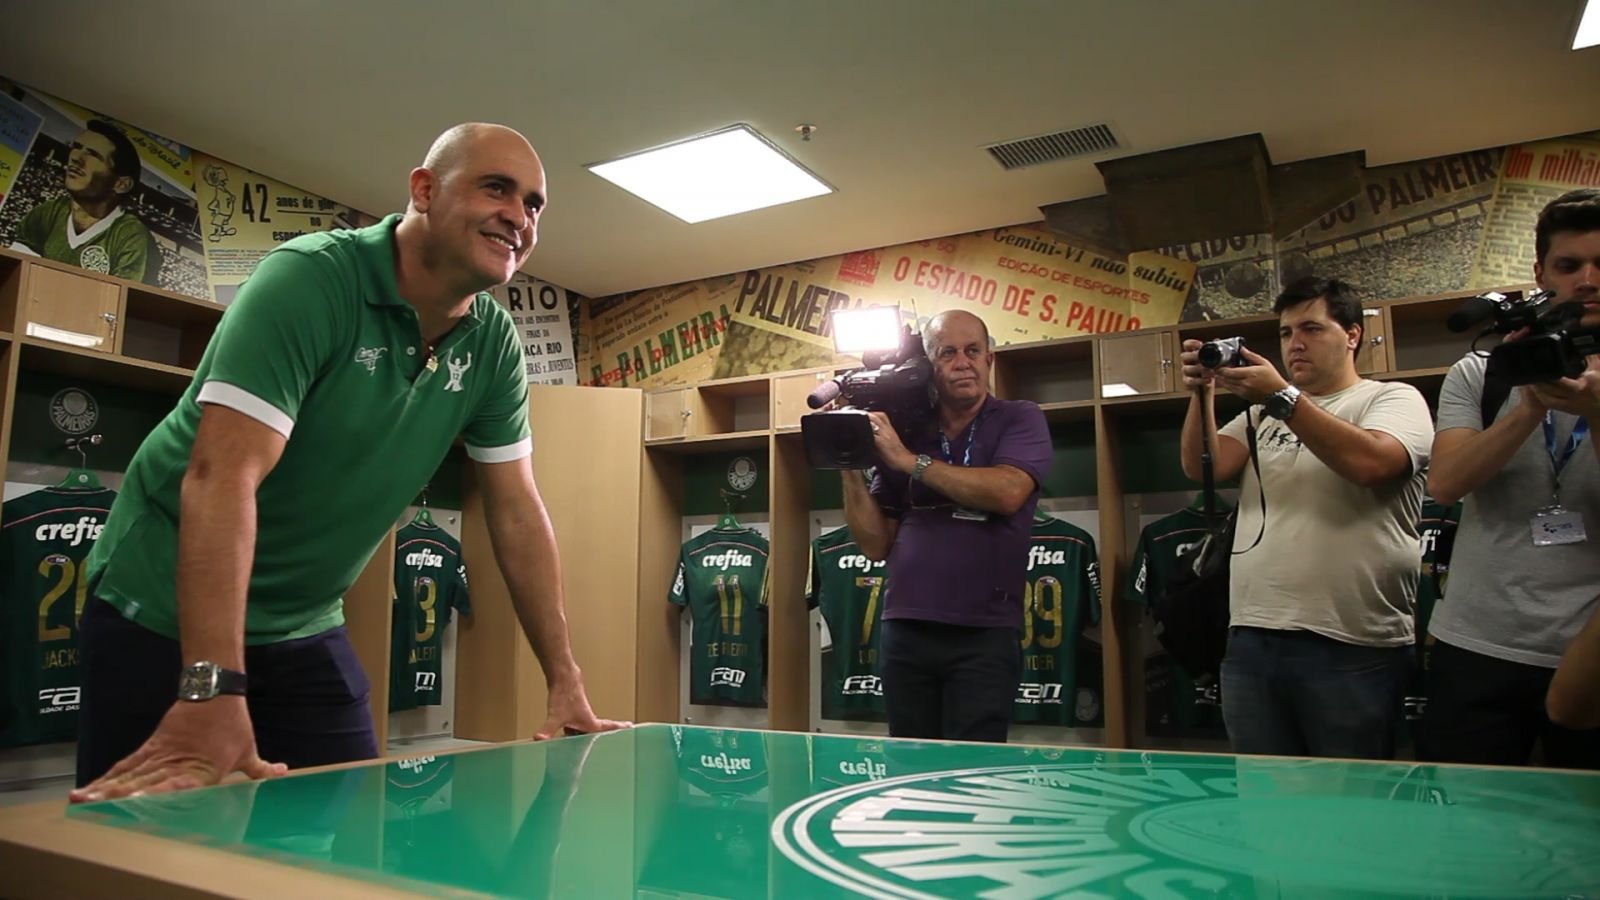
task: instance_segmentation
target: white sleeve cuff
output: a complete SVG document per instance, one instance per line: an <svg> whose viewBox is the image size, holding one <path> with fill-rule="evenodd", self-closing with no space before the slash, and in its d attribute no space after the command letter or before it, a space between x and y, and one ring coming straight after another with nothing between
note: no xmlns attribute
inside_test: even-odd
<svg viewBox="0 0 1600 900"><path fill-rule="evenodd" d="M532 442L531 435L514 444L497 447L479 447L468 444L466 448L468 455L473 461L481 463L501 463L515 461L530 456L532 452Z"/></svg>
<svg viewBox="0 0 1600 900"><path fill-rule="evenodd" d="M199 404L211 403L235 410L277 431L287 440L290 436L294 426L294 420L270 403L234 385L213 380L203 383L196 399Z"/></svg>
<svg viewBox="0 0 1600 900"><path fill-rule="evenodd" d="M20 241L14 241L10 244L8 249L38 258L39 254L35 252L29 247Z"/></svg>

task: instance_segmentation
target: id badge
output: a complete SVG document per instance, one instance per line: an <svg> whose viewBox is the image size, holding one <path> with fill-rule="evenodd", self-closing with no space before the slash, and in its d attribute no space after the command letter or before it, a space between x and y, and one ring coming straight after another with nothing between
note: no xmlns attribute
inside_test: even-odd
<svg viewBox="0 0 1600 900"><path fill-rule="evenodd" d="M988 520L988 514L982 511L957 506L952 513L952 517L958 520L983 522Z"/></svg>
<svg viewBox="0 0 1600 900"><path fill-rule="evenodd" d="M1541 547L1581 543L1587 540L1582 513L1570 511L1556 506L1541 510L1534 515L1531 521L1532 538L1535 546Z"/></svg>

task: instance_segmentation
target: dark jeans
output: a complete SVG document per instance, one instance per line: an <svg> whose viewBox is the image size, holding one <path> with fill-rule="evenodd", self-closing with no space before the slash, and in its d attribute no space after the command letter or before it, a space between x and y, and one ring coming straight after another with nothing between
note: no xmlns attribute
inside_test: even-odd
<svg viewBox="0 0 1600 900"><path fill-rule="evenodd" d="M881 622L882 680L890 736L968 741L1006 742L1022 671L1022 656L1019 630L1005 627L968 627L921 620L894 619Z"/></svg>
<svg viewBox="0 0 1600 900"><path fill-rule="evenodd" d="M246 648L247 702L261 759L295 768L374 758L378 753L368 701L370 683L357 659L343 626L317 636ZM77 751L77 785L89 784L142 745L174 702L182 662L179 643L126 620L115 608L94 596L87 601L79 625L83 695Z"/></svg>
<svg viewBox="0 0 1600 900"><path fill-rule="evenodd" d="M1499 765L1528 765L1536 741L1542 741L1543 764L1559 768L1600 769L1600 729L1573 731L1550 722L1544 703L1555 670L1491 657L1435 640L1431 653L1427 682L1428 699L1423 716L1419 755L1427 761Z"/></svg>
<svg viewBox="0 0 1600 900"><path fill-rule="evenodd" d="M1221 698L1224 722L1235 753L1373 759L1393 759L1404 688L1412 651L1410 646L1387 648L1352 645L1308 632L1231 627L1227 650L1221 668Z"/></svg>

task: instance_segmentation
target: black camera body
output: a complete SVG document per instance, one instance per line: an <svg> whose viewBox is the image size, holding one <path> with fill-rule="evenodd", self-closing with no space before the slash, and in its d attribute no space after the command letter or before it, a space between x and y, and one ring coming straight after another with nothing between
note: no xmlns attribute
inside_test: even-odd
<svg viewBox="0 0 1600 900"><path fill-rule="evenodd" d="M1213 340L1204 343L1198 351L1198 359L1201 365L1210 369L1226 367L1243 367L1248 365L1241 352L1246 345L1245 337L1240 336L1230 338Z"/></svg>
<svg viewBox="0 0 1600 900"><path fill-rule="evenodd" d="M862 366L843 373L820 387L806 399L814 410L842 396L847 408L807 414L801 418L802 438L808 464L814 469L864 469L877 463L868 411L884 412L903 440L932 425L934 405L932 390L933 365L926 355L920 339L905 325L899 346L893 350L864 352Z"/></svg>
<svg viewBox="0 0 1600 900"><path fill-rule="evenodd" d="M1586 368L1586 355L1600 353L1600 328L1580 328L1579 323L1585 311L1580 302L1556 302L1552 291L1540 291L1525 297L1513 298L1492 291L1466 300L1447 320L1447 327L1454 332L1465 331L1488 319L1491 323L1478 335L1507 334L1528 328L1528 334L1515 341L1498 345L1489 352L1485 378L1514 386L1548 382L1580 375Z"/></svg>

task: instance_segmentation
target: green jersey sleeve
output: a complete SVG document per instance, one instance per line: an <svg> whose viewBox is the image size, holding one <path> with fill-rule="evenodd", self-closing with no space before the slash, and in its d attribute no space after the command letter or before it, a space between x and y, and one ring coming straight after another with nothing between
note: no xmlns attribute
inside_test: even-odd
<svg viewBox="0 0 1600 900"><path fill-rule="evenodd" d="M479 308L485 310L489 320L483 327L497 328L503 332L501 351L494 363L491 385L483 402L464 430L464 438L469 456L476 461L489 463L513 461L528 456L532 451L530 427L528 421L528 390L522 343L508 314L491 300L486 304L480 301Z"/></svg>
<svg viewBox="0 0 1600 900"><path fill-rule="evenodd" d="M309 254L281 249L264 257L222 318L202 364L205 374L197 401L219 403L239 410L289 437L308 391L333 361L340 334L353 324L343 320L336 297L354 295L355 287L335 285L335 270Z"/></svg>

